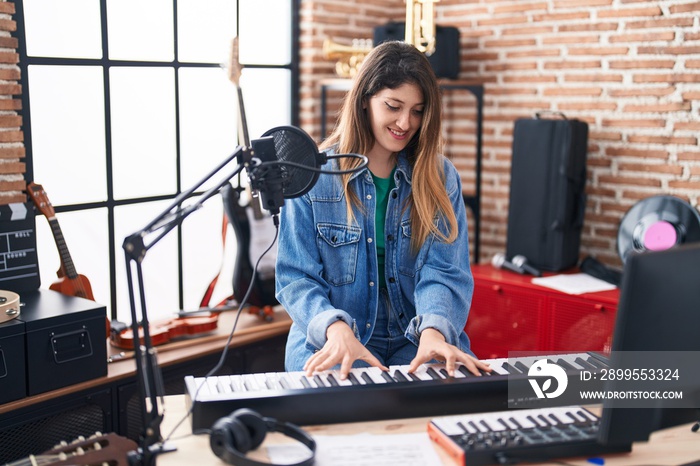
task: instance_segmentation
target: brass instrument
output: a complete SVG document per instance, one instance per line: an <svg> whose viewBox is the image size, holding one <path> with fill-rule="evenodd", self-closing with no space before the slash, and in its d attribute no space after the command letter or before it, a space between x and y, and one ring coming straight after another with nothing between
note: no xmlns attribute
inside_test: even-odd
<svg viewBox="0 0 700 466"><path fill-rule="evenodd" d="M434 53L436 45L436 29L433 4L440 0L406 0L406 15L405 42L412 44L419 50L429 56Z"/></svg>
<svg viewBox="0 0 700 466"><path fill-rule="evenodd" d="M325 59L337 59L336 66L336 73L342 77L353 77L356 73L365 57L373 47L372 39L352 39L352 45L344 45L336 42L329 38L324 40L323 49L323 54Z"/></svg>

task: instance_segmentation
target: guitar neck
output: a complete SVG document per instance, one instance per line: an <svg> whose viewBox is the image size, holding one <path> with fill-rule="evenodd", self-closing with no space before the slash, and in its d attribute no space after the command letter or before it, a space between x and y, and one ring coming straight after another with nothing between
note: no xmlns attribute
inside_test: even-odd
<svg viewBox="0 0 700 466"><path fill-rule="evenodd" d="M78 276L62 232L61 228L57 219L54 217L52 218L48 218L48 222L51 228L57 248L59 252L61 263L61 268L69 279L74 279Z"/></svg>

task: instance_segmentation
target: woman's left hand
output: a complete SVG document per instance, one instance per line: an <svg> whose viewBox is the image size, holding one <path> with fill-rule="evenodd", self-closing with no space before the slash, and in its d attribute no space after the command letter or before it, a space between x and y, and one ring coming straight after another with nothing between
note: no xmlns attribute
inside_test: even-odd
<svg viewBox="0 0 700 466"><path fill-rule="evenodd" d="M454 375L455 367L457 362L461 363L466 366L469 371L477 376L482 376L480 370L488 372L492 370L489 365L460 350L459 348L446 342L444 337L438 330L431 328L427 328L421 332L420 341L416 356L410 364L408 372L411 373L418 369L420 365L428 362L432 360L444 361L446 370L452 378Z"/></svg>

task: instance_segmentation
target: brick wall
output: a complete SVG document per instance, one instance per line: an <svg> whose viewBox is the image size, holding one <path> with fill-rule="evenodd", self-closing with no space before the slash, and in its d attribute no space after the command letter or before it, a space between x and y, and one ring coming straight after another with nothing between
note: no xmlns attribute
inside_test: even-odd
<svg viewBox="0 0 700 466"><path fill-rule="evenodd" d="M23 177L26 167L23 161L25 154L22 128L22 118L18 113L21 109L21 91L17 49L19 41L11 35L16 29L16 22L12 19L16 9L14 3L2 1L0 5L0 204L26 201L26 197L22 192L26 185Z"/></svg>
<svg viewBox="0 0 700 466"><path fill-rule="evenodd" d="M481 82L485 87L484 162L482 192L481 261L488 261L493 254L505 250L513 121L517 118L532 116L535 111L554 110L588 122L590 131L588 158L587 207L581 250L583 256L590 254L611 265L620 266L616 245L619 221L637 201L658 194L674 194L697 208L700 198L700 114L700 3L696 0L641 1L625 0L442 0L436 4L437 24L459 27L461 38L461 80ZM301 125L314 136L319 137L319 80L333 77L333 64L322 58L321 45L326 36L341 38L372 37L372 28L391 19L403 20L406 5L400 0L347 2L343 0L301 1ZM466 187L473 187L472 113L467 97L452 95L448 96L448 152L463 174ZM330 108L341 98L331 95Z"/></svg>

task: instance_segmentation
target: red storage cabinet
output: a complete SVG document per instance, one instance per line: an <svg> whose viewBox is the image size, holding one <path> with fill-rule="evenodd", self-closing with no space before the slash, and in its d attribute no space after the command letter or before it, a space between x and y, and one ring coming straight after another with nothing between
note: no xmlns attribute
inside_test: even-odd
<svg viewBox="0 0 700 466"><path fill-rule="evenodd" d="M571 295L530 283L533 277L497 269L490 265L472 265L475 283L474 292L469 318L465 329L471 340L471 349L481 360L508 356L509 351L575 352L584 351L609 351L619 295L619 290L577 295Z"/></svg>

